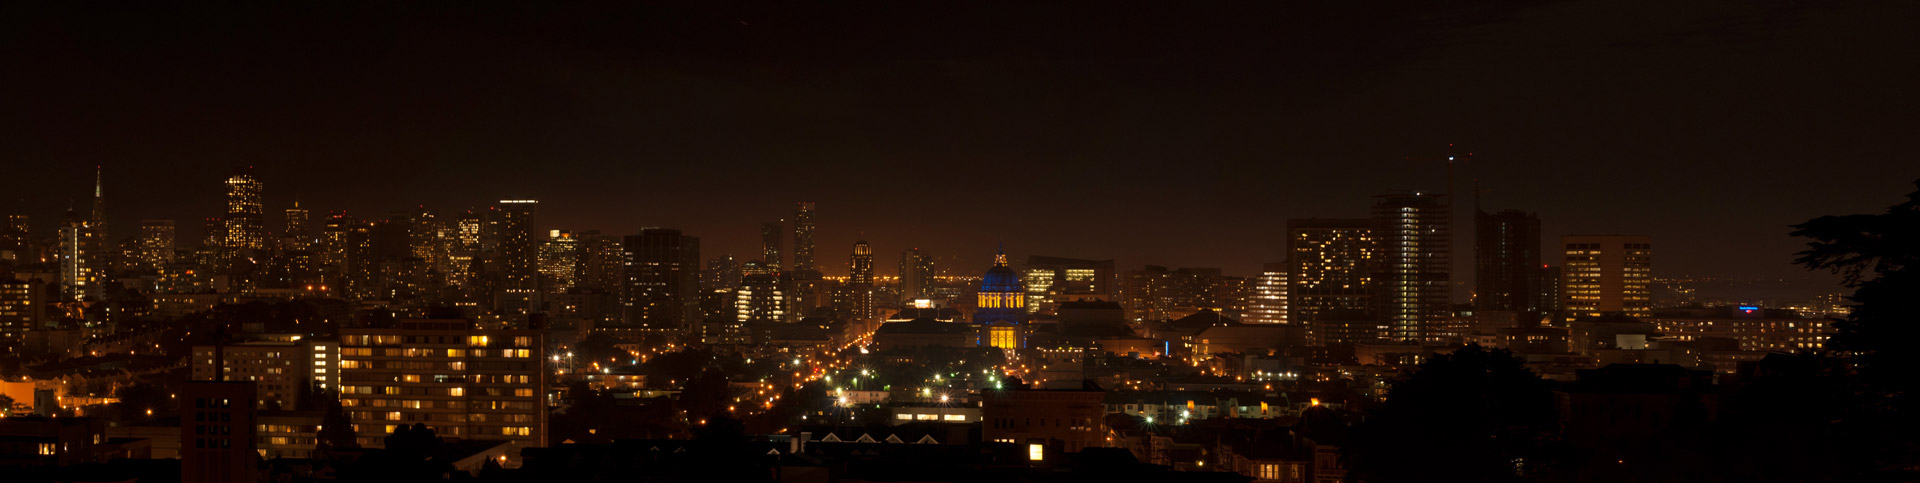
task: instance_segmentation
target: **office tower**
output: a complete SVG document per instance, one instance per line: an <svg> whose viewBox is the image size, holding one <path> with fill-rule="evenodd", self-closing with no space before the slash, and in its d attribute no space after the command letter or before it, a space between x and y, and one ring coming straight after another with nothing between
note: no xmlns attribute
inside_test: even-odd
<svg viewBox="0 0 1920 483"><path fill-rule="evenodd" d="M257 468L260 457L256 450L256 426L255 383L246 381L189 381L182 384L178 397L181 416L180 462L182 483L254 482L260 479Z"/></svg>
<svg viewBox="0 0 1920 483"><path fill-rule="evenodd" d="M571 232L557 229L549 231L549 235L541 250L541 271L547 287L546 291L552 293L563 293L577 284L576 271L580 261L580 244Z"/></svg>
<svg viewBox="0 0 1920 483"><path fill-rule="evenodd" d="M783 234L780 222L763 222L762 229L763 255L763 263L767 270L777 272L781 270L782 264L782 255L781 250Z"/></svg>
<svg viewBox="0 0 1920 483"><path fill-rule="evenodd" d="M538 269L537 264L539 243L534 230L532 217L538 205L538 200L500 200L500 208L497 212L499 245L498 250L505 289L510 292L521 291L530 292L537 288Z"/></svg>
<svg viewBox="0 0 1920 483"><path fill-rule="evenodd" d="M1262 272L1255 278L1251 306L1242 319L1243 324L1288 324L1288 264L1284 262L1263 264Z"/></svg>
<svg viewBox="0 0 1920 483"><path fill-rule="evenodd" d="M749 260L747 273L743 276L740 284L734 291L735 321L740 324L755 322L783 322L789 319L787 298L777 275L767 270L761 262Z"/></svg>
<svg viewBox="0 0 1920 483"><path fill-rule="evenodd" d="M935 279L935 272L933 257L922 252L917 247L903 251L899 273L899 278L901 301L903 305L910 303L914 300L931 298Z"/></svg>
<svg viewBox="0 0 1920 483"><path fill-rule="evenodd" d="M343 253L343 279L347 294L354 299L378 299L384 296L378 282L380 266L376 248L375 224L371 222L352 222L345 226Z"/></svg>
<svg viewBox="0 0 1920 483"><path fill-rule="evenodd" d="M1134 321L1177 320L1206 309L1221 310L1221 303L1216 297L1216 289L1223 279L1220 268L1182 268L1170 270L1163 266L1148 265L1141 270L1129 270L1124 274L1119 299Z"/></svg>
<svg viewBox="0 0 1920 483"><path fill-rule="evenodd" d="M875 317L873 255L871 246L863 240L855 242L849 262L849 275L847 289L849 315L856 320L865 320Z"/></svg>
<svg viewBox="0 0 1920 483"><path fill-rule="evenodd" d="M1450 318L1451 272L1451 241L1449 203L1444 195L1410 192L1381 195L1372 210L1375 223L1375 239L1379 247L1380 263L1376 265L1381 271L1375 282L1382 295L1375 299L1377 313L1388 327L1388 339L1401 342L1427 342L1430 331Z"/></svg>
<svg viewBox="0 0 1920 483"><path fill-rule="evenodd" d="M65 222L59 231L58 255L62 296L67 300L97 299L102 296L103 257L105 253L105 243L99 238L100 234L90 222L69 209Z"/></svg>
<svg viewBox="0 0 1920 483"><path fill-rule="evenodd" d="M993 265L983 276L976 292L976 302L972 319L979 337L979 345L1011 350L1025 347L1028 313L1026 309L1025 289L1018 275L1009 266L1003 249L996 254Z"/></svg>
<svg viewBox="0 0 1920 483"><path fill-rule="evenodd" d="M407 319L398 321L394 329L350 328L341 330L341 403L351 419L360 446L378 448L384 446L384 437L399 425L425 424L439 437L508 442L515 446L508 454L516 456L520 448L545 447L548 418L545 390L548 385L544 332L536 330L475 330L469 321L456 319Z"/></svg>
<svg viewBox="0 0 1920 483"><path fill-rule="evenodd" d="M175 240L175 228L174 221L170 219L151 219L142 221L139 242L140 258L145 268L156 270L173 261Z"/></svg>
<svg viewBox="0 0 1920 483"><path fill-rule="evenodd" d="M711 259L706 262L706 268L702 276L702 291L730 290L740 285L740 281L743 276L741 268L736 264L734 258L730 255L720 258Z"/></svg>
<svg viewBox="0 0 1920 483"><path fill-rule="evenodd" d="M1539 298L1538 282L1541 258L1540 220L1535 214L1514 210L1506 210L1491 214L1476 210L1475 273L1474 308L1483 311L1540 311L1544 309Z"/></svg>
<svg viewBox="0 0 1920 483"><path fill-rule="evenodd" d="M795 242L793 255L794 259L794 271L817 271L814 256L814 202L799 202L796 211L794 224Z"/></svg>
<svg viewBox="0 0 1920 483"><path fill-rule="evenodd" d="M584 233L578 237L580 248L580 274L575 285L617 296L620 292L625 276L624 251L620 237L602 233L596 230Z"/></svg>
<svg viewBox="0 0 1920 483"><path fill-rule="evenodd" d="M1029 295L1027 305L1030 313L1052 313L1061 302L1087 300L1113 301L1118 287L1113 260L1087 260L1047 256L1031 256L1026 260L1023 280Z"/></svg>
<svg viewBox="0 0 1920 483"><path fill-rule="evenodd" d="M344 211L334 211L329 213L324 222L317 249L318 254L317 261L321 266L332 266L337 271L343 269L346 264L346 254L348 250L347 236L353 221Z"/></svg>
<svg viewBox="0 0 1920 483"><path fill-rule="evenodd" d="M448 257L444 235L447 230L435 212L422 206L407 216L405 230L408 255L423 261L428 269L437 274L443 274L448 271Z"/></svg>
<svg viewBox="0 0 1920 483"><path fill-rule="evenodd" d="M285 225L282 236L285 241L285 250L308 250L312 239L309 226L310 211L299 206L297 199L291 208L285 210Z"/></svg>
<svg viewBox="0 0 1920 483"><path fill-rule="evenodd" d="M699 255L698 238L684 235L678 229L646 228L639 235L627 236L624 241L627 280L622 299L627 324L657 329L684 330L698 319Z"/></svg>
<svg viewBox="0 0 1920 483"><path fill-rule="evenodd" d="M1564 254L1561 278L1562 305L1568 317L1595 316L1616 313L1643 318L1651 313L1652 253L1650 237L1614 235L1574 235L1562 237L1561 242Z"/></svg>
<svg viewBox="0 0 1920 483"><path fill-rule="evenodd" d="M457 287L468 287L477 273L475 265L481 263L480 242L482 228L485 224L480 214L468 209L454 221L449 230L449 238L446 242L448 260L446 264L447 270L445 278L449 285Z"/></svg>
<svg viewBox="0 0 1920 483"><path fill-rule="evenodd" d="M252 167L237 170L226 181L226 194L225 239L222 246L230 250L257 249L263 248L265 239L263 226L262 183L252 174Z"/></svg>
<svg viewBox="0 0 1920 483"><path fill-rule="evenodd" d="M1315 336L1319 328L1315 324L1322 313L1333 311L1366 311L1370 309L1375 286L1373 267L1377 261L1373 222L1363 219L1295 219L1288 222L1288 272L1289 322L1307 325L1309 345L1321 345Z"/></svg>
<svg viewBox="0 0 1920 483"><path fill-rule="evenodd" d="M855 243L850 261L849 283L872 285L874 282L872 249L866 241L860 240Z"/></svg>

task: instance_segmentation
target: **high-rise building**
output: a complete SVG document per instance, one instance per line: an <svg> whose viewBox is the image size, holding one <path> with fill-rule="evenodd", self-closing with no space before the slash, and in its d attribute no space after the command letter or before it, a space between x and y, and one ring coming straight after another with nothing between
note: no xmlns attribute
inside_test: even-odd
<svg viewBox="0 0 1920 483"><path fill-rule="evenodd" d="M444 236L447 230L435 212L422 206L408 215L406 229L407 248L410 256L422 260L429 269L438 275L447 272L448 258Z"/></svg>
<svg viewBox="0 0 1920 483"><path fill-rule="evenodd" d="M91 222L81 218L76 212L67 211L65 224L59 229L59 248L58 255L62 296L70 301L88 298L99 299L103 293L104 257L106 250L104 241L100 239L100 233Z"/></svg>
<svg viewBox="0 0 1920 483"><path fill-rule="evenodd" d="M1175 270L1162 266L1149 265L1140 270L1128 270L1123 277L1119 300L1134 321L1176 320L1204 310L1223 310L1224 304L1217 297L1217 289L1224 279L1220 269L1183 267Z"/></svg>
<svg viewBox="0 0 1920 483"><path fill-rule="evenodd" d="M530 292L537 288L539 240L533 226L534 212L538 205L538 200L501 200L498 215L499 256L504 278L503 288L509 291L523 291Z"/></svg>
<svg viewBox="0 0 1920 483"><path fill-rule="evenodd" d="M852 319L865 320L875 317L875 292L872 248L863 240L855 242L849 262L849 276L846 288Z"/></svg>
<svg viewBox="0 0 1920 483"><path fill-rule="evenodd" d="M699 285L699 245L697 237L683 235L678 229L646 228L639 235L625 236L626 284L622 299L628 325L659 329L684 330L699 319L698 295Z"/></svg>
<svg viewBox="0 0 1920 483"><path fill-rule="evenodd" d="M709 259L706 263L706 267L702 277L702 291L730 290L740 285L740 280L743 276L741 269L730 254L721 258Z"/></svg>
<svg viewBox="0 0 1920 483"><path fill-rule="evenodd" d="M576 285L616 296L620 292L625 276L624 251L620 237L602 233L596 230L587 232L579 236L580 254L580 273Z"/></svg>
<svg viewBox="0 0 1920 483"><path fill-rule="evenodd" d="M1375 287L1374 266L1378 261L1373 222L1363 219L1296 219L1288 221L1288 272L1289 322L1307 326L1309 344L1318 346L1315 335L1320 314L1332 311L1367 311L1371 309Z"/></svg>
<svg viewBox="0 0 1920 483"><path fill-rule="evenodd" d="M1262 272L1255 279L1251 306L1242 319L1243 324L1288 324L1288 264L1284 262L1263 264Z"/></svg>
<svg viewBox="0 0 1920 483"><path fill-rule="evenodd" d="M480 248L480 241L482 229L485 224L480 213L468 210L451 223L447 244L447 272L444 278L450 286L467 287L473 283L473 278L477 275L476 264L483 263Z"/></svg>
<svg viewBox="0 0 1920 483"><path fill-rule="evenodd" d="M1052 313L1061 302L1087 300L1112 301L1119 286L1113 260L1087 260L1037 255L1026 258L1023 280L1028 294L1027 308L1030 313Z"/></svg>
<svg viewBox="0 0 1920 483"><path fill-rule="evenodd" d="M1545 309L1539 298L1540 291L1537 286L1541 264L1540 249L1541 245L1540 220L1535 214L1514 210L1506 210L1491 214L1476 210L1475 273L1474 308L1483 311L1541 311Z"/></svg>
<svg viewBox="0 0 1920 483"><path fill-rule="evenodd" d="M139 241L140 257L145 268L157 270L174 260L175 226L173 219L149 219L141 221L141 231Z"/></svg>
<svg viewBox="0 0 1920 483"><path fill-rule="evenodd" d="M799 202L795 213L794 230L795 237L794 254L794 271L818 271L814 256L814 202Z"/></svg>
<svg viewBox="0 0 1920 483"><path fill-rule="evenodd" d="M873 262L873 254L870 246L864 239L855 243L850 260L849 284L865 284L870 285L874 283Z"/></svg>
<svg viewBox="0 0 1920 483"><path fill-rule="evenodd" d="M789 319L787 296L777 275L763 268L763 264L758 261L749 261L747 270L739 286L733 291L736 322L742 325L753 322L783 322Z"/></svg>
<svg viewBox="0 0 1920 483"><path fill-rule="evenodd" d="M38 328L45 318L45 284L10 278L0 279L0 354L9 355L4 352L19 347L26 331Z"/></svg>
<svg viewBox="0 0 1920 483"><path fill-rule="evenodd" d="M768 270L776 272L780 271L782 267L782 240L784 235L780 221L764 222L762 228L763 256L763 263Z"/></svg>
<svg viewBox="0 0 1920 483"><path fill-rule="evenodd" d="M1402 342L1428 342L1430 332L1452 316L1450 308L1451 284L1451 257L1450 204L1444 195L1411 192L1380 195L1372 210L1375 223L1375 239L1379 247L1380 275L1375 279L1382 294L1374 301L1378 306L1377 313L1388 326L1388 339Z"/></svg>
<svg viewBox="0 0 1920 483"><path fill-rule="evenodd" d="M348 235L354 220L342 211L334 211L329 213L323 224L321 236L318 240L318 251L317 263L322 266L332 266L336 272L343 271L347 263L348 241Z"/></svg>
<svg viewBox="0 0 1920 483"><path fill-rule="evenodd" d="M1002 250L996 254L994 264L983 276L977 291L974 312L972 317L978 336L979 345L1011 350L1025 348L1029 314L1026 308L1026 292L1020 277L1008 264L1006 253Z"/></svg>
<svg viewBox="0 0 1920 483"><path fill-rule="evenodd" d="M226 181L226 194L225 239L222 246L230 250L257 249L263 248L265 242L262 199L263 185L252 173L252 167L236 170Z"/></svg>
<svg viewBox="0 0 1920 483"><path fill-rule="evenodd" d="M549 231L549 236L541 250L541 271L546 282L548 293L562 293L573 287L577 280L576 276L580 258L580 244L571 232L557 229Z"/></svg>
<svg viewBox="0 0 1920 483"><path fill-rule="evenodd" d="M91 214L87 219L99 240L108 240L108 233L106 227L106 219L103 189L103 166L96 166L96 185Z"/></svg>
<svg viewBox="0 0 1920 483"><path fill-rule="evenodd" d="M393 329L354 328L341 330L341 402L351 420L360 446L377 448L384 446L384 437L400 425L424 424L441 437L475 440L506 441L515 446L509 456L516 456L520 448L545 447L548 417L545 391L549 383L543 330L480 330L464 319L411 319L399 321Z"/></svg>
<svg viewBox="0 0 1920 483"><path fill-rule="evenodd" d="M1562 237L1563 258L1561 291L1563 308L1569 317L1597 316L1615 313L1644 318L1651 313L1652 249L1650 237L1617 235L1573 235Z"/></svg>
<svg viewBox="0 0 1920 483"><path fill-rule="evenodd" d="M932 289L935 283L935 270L933 257L924 253L919 248L911 248L903 252L899 272L899 281L901 300L903 305L918 299L932 298Z"/></svg>
<svg viewBox="0 0 1920 483"><path fill-rule="evenodd" d="M310 211L301 207L297 199L291 208L285 210L285 225L282 236L285 241L285 250L308 250L312 239L309 226Z"/></svg>

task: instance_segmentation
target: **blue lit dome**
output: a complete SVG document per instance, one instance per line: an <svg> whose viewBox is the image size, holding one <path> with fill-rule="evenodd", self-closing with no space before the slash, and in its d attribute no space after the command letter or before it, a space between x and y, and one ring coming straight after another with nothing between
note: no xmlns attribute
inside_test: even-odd
<svg viewBox="0 0 1920 483"><path fill-rule="evenodd" d="M994 266L987 271L982 278L978 291L982 293L996 292L1003 293L1017 293L1024 292L1024 287L1017 273L1008 266L1005 253L1002 251L996 255Z"/></svg>

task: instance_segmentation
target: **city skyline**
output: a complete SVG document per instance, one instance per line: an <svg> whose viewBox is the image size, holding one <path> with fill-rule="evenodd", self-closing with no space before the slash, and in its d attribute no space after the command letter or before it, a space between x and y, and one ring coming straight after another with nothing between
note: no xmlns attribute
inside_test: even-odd
<svg viewBox="0 0 1920 483"><path fill-rule="evenodd" d="M371 214L423 204L449 213L511 197L543 200L542 229L632 231L644 226L672 226L714 240L708 252L751 255L756 222L790 217L795 200L819 202L819 260L838 260L862 237L884 253L917 246L941 258L986 259L1001 240L1013 251L1183 266L1217 266L1246 275L1281 257L1276 239L1288 218L1365 216L1367 196L1403 189L1445 190L1445 169L1431 160L1453 143L1476 155L1459 169L1454 193L1485 187L1484 207L1538 212L1546 235L1626 233L1652 235L1665 247L1662 274L1775 278L1813 276L1788 263L1799 244L1784 235L1791 222L1864 204L1920 174L1920 167L1897 162L1918 98L1902 86L1920 78L1911 64L1864 61L1901 57L1903 5L1661 10L1659 15L1620 15L1583 2L1501 6L1465 21L1427 7L1361 12L1338 6L1190 7L1194 23L1157 23L1129 10L1088 17L1065 7L1037 8L1012 17L984 10L935 16L907 8L812 12L780 11L657 12L645 9L530 7L523 13L575 28L498 27L484 15L408 10L344 43L299 15L284 29L255 29L242 13L158 9L135 16L69 5L24 5L23 47L5 57L35 75L0 80L12 92L31 92L0 117L15 179L48 180L18 187L0 206L28 212L43 233L72 199L85 209L87 170L106 165L115 228L147 218L190 220L220 212L208 180L237 166L256 165L271 216L298 199L311 209ZM927 196L942 189L1062 215L1002 218L951 196ZM1204 235L1198 243L1135 235L1142 224ZM661 28L662 37L587 19L601 17ZM157 32L138 27L158 18L187 27ZM852 41L863 34L898 38L884 46ZM759 184L748 173L776 173Z"/></svg>

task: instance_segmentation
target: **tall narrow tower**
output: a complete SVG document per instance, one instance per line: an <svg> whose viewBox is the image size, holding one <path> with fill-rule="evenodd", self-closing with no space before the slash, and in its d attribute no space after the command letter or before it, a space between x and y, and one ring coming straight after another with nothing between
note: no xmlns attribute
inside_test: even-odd
<svg viewBox="0 0 1920 483"><path fill-rule="evenodd" d="M779 272L782 266L782 247L783 231L780 221L764 222L762 228L763 256L763 263L768 271Z"/></svg>
<svg viewBox="0 0 1920 483"><path fill-rule="evenodd" d="M102 240L107 239L105 209L103 191L103 167L96 165L96 184L95 195L90 219L90 223L96 232L97 236Z"/></svg>
<svg viewBox="0 0 1920 483"><path fill-rule="evenodd" d="M1451 295L1451 227L1450 206L1445 195L1413 192L1382 195L1372 209L1382 259L1379 286L1382 294L1374 300L1379 306L1378 313L1387 327L1387 338L1402 342L1428 342L1429 334L1450 316L1449 300Z"/></svg>
<svg viewBox="0 0 1920 483"><path fill-rule="evenodd" d="M230 250L247 249L261 249L264 244L264 232L262 222L262 183L253 175L251 166L238 170L226 180L227 194L227 215L224 219L225 231L224 247Z"/></svg>
<svg viewBox="0 0 1920 483"><path fill-rule="evenodd" d="M814 218L815 202L799 202L796 211L794 225L795 244L793 250L793 268L797 271L817 271L814 255Z"/></svg>

